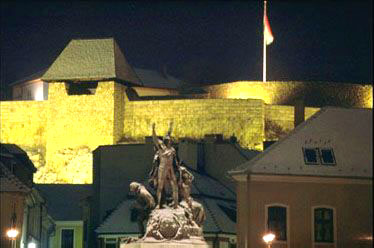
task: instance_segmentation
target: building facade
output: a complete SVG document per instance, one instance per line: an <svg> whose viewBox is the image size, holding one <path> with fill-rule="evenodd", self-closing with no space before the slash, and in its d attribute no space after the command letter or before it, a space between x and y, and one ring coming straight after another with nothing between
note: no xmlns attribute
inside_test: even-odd
<svg viewBox="0 0 374 248"><path fill-rule="evenodd" d="M373 247L373 194L372 175L373 171L372 148L372 110L366 109L344 109L331 107L323 109L305 122L301 124L288 135L251 160L234 169L230 173L237 182L238 225L238 247L258 247L263 246L262 236L271 231L277 236L271 247Z"/></svg>
<svg viewBox="0 0 374 248"><path fill-rule="evenodd" d="M0 161L0 190L1 216L0 220L1 228L1 247L31 247L33 243L35 247L45 248L49 247L49 238L53 233L55 225L53 218L49 215L45 200L34 187L33 182L33 174L36 170L32 163L25 152L17 146L12 144L1 144ZM12 229L18 233L13 240L7 235L8 231Z"/></svg>

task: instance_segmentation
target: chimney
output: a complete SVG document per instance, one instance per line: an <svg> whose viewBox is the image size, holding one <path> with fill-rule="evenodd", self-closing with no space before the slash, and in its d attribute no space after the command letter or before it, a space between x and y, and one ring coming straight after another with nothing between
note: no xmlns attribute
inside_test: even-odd
<svg viewBox="0 0 374 248"><path fill-rule="evenodd" d="M303 99L299 99L295 101L294 108L294 127L298 126L301 123L305 121L305 110L304 101Z"/></svg>

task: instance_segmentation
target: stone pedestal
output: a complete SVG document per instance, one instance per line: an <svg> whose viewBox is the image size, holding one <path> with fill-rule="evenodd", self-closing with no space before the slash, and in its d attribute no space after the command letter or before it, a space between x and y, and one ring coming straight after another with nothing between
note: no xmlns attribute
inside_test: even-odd
<svg viewBox="0 0 374 248"><path fill-rule="evenodd" d="M207 242L206 242L202 240L194 240L192 237L191 239L181 240L175 241L177 240L169 241L161 241L153 240L155 241L147 240L129 243L121 243L120 248L208 248L210 247Z"/></svg>
<svg viewBox="0 0 374 248"><path fill-rule="evenodd" d="M205 242L202 231L202 227L198 226L194 220L192 211L188 208L186 204L181 204L176 209L168 207L161 209L156 209L152 210L147 223L146 233L142 239L134 238L125 238L121 240L120 248L208 248L209 246L207 242Z"/></svg>

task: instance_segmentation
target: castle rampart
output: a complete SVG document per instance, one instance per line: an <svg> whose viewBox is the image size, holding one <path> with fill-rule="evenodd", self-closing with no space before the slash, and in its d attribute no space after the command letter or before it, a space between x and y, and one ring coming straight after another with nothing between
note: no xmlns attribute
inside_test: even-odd
<svg viewBox="0 0 374 248"><path fill-rule="evenodd" d="M373 108L372 85L361 85L314 82L269 82L247 81L233 82L199 87L198 94L185 94L174 87L160 89L143 84L127 61L114 39L92 39L88 40L72 40L43 75L40 80L48 83L48 100L0 102L1 142L17 144L28 153L38 170L34 178L37 183L92 183L92 151L101 145L109 145L121 143L143 143L146 136L151 136L151 123L156 123L158 135L164 135L171 121L174 125L173 138L198 140L209 134L222 134L225 140L235 136L240 146L251 149L262 150L264 141L277 140L294 128L295 124L309 117L324 106L333 106L363 108ZM295 111L295 103L299 111Z"/></svg>

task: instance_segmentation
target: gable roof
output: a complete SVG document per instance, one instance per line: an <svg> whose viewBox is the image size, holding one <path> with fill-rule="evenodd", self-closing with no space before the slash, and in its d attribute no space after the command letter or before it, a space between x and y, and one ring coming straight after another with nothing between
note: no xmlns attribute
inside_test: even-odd
<svg viewBox="0 0 374 248"><path fill-rule="evenodd" d="M111 80L115 79L138 85L141 84L138 78L132 68L127 61L116 42L112 37L107 39L72 39L42 77L42 80L47 81L53 81L76 80L82 81L105 80Z"/></svg>
<svg viewBox="0 0 374 248"><path fill-rule="evenodd" d="M29 192L32 188L33 184L32 179L32 174L37 171L33 164L29 158L26 152L16 145L12 144L5 144L1 143L0 146L0 191L12 191Z"/></svg>
<svg viewBox="0 0 374 248"><path fill-rule="evenodd" d="M48 212L54 220L59 221L59 220L66 221L82 220L82 209L80 205L85 199L92 195L93 190L91 185L63 184L35 184L35 186L46 201L47 203Z"/></svg>
<svg viewBox="0 0 374 248"><path fill-rule="evenodd" d="M290 175L322 176L337 177L364 178L372 178L373 165L372 154L372 109L347 109L341 108L327 107L322 109L306 121L298 126L285 137L272 145L272 146L251 160L230 171L231 176L250 173L255 174ZM306 165L304 161L303 148L331 148L334 154L336 165L332 166L320 165Z"/></svg>
<svg viewBox="0 0 374 248"><path fill-rule="evenodd" d="M0 152L1 156L6 156L10 158L13 158L11 159L17 163L14 163L18 166L24 166L29 170L34 173L37 170L25 151L23 150L18 146L14 144L10 144L2 143L0 145Z"/></svg>

